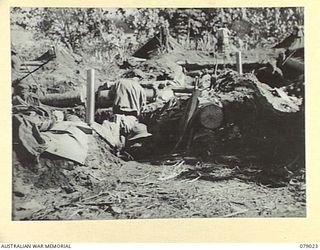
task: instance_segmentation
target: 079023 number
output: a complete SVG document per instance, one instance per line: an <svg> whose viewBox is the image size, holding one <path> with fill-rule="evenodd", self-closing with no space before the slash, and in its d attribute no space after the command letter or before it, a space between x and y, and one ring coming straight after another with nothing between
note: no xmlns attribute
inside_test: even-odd
<svg viewBox="0 0 320 250"><path fill-rule="evenodd" d="M306 249L314 249L318 248L318 244L307 244L306 243L298 245L301 247L299 248Z"/></svg>

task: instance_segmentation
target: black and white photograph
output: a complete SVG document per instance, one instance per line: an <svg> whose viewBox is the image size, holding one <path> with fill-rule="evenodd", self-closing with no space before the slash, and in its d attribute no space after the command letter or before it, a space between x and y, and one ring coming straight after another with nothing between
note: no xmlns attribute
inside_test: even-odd
<svg viewBox="0 0 320 250"><path fill-rule="evenodd" d="M12 155L12 190L11 219L15 221L124 220L137 219L240 218L307 218L305 149L305 124L304 7L295 6L283 7L175 8L20 7L13 5L10 9Z"/></svg>

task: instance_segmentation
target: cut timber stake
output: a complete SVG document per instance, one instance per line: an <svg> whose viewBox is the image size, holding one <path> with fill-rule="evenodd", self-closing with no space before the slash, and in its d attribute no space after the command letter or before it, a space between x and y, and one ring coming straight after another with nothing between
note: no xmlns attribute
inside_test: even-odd
<svg viewBox="0 0 320 250"><path fill-rule="evenodd" d="M241 51L237 51L239 52L236 52L236 59L237 71L239 74L240 75L244 74L243 73L242 68L242 64Z"/></svg>
<svg viewBox="0 0 320 250"><path fill-rule="evenodd" d="M86 115L85 122L90 125L94 122L95 103L95 84L94 69L91 69L87 71L87 88L86 107Z"/></svg>

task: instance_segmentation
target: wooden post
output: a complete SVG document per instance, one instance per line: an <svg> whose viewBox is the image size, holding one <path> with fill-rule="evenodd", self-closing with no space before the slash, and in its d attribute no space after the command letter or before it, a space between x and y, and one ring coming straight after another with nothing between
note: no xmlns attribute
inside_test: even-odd
<svg viewBox="0 0 320 250"><path fill-rule="evenodd" d="M95 104L95 84L94 69L91 69L87 70L87 88L86 107L86 113L85 122L89 124L90 125L94 122Z"/></svg>
<svg viewBox="0 0 320 250"><path fill-rule="evenodd" d="M188 20L187 33L187 49L190 49L190 43L191 45L190 40L190 33L191 25L190 16Z"/></svg>
<svg viewBox="0 0 320 250"><path fill-rule="evenodd" d="M236 52L236 59L237 71L239 74L240 75L244 74L243 73L242 68L242 64L241 51L237 51L239 52Z"/></svg>

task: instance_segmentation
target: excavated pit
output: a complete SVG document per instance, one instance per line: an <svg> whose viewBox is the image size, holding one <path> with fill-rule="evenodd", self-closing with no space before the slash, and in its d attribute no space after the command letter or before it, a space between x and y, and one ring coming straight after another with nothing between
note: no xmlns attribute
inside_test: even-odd
<svg viewBox="0 0 320 250"><path fill-rule="evenodd" d="M273 112L275 106L282 104L278 93L273 93L277 98L271 104L260 98L262 94L242 86L236 86L238 81L228 81L221 85L219 101L223 104L223 121L220 127L211 130L194 123L196 131L183 138L184 142L179 148L175 148L180 135L179 125L187 106L188 98L180 98L165 111L163 107L152 109L141 117L141 121L148 125L153 137L143 141L142 147L133 147L120 151L114 150L97 134L88 135L89 147L87 158L83 165L48 154L42 154L37 163L21 162L13 150L13 165L12 220L73 220L171 218L250 217L306 217L305 178L305 149L304 108L302 103L297 112ZM36 81L43 81L52 88L50 81L68 86L64 90L74 89L86 83L82 71L86 66L80 62L69 64L73 67L63 67L65 58L74 60L72 53L67 51L55 64L48 65L37 77ZM211 64L200 65L189 63L181 65L187 70L186 76L190 82L194 82L194 76L205 69L210 73L216 71L222 73L224 69L236 69L230 64L220 64L217 68ZM82 105L71 108L59 109L68 114L77 115L80 119L84 119L84 109ZM243 68L244 73L268 66L264 63L244 63ZM101 72L98 82L103 83L109 80L105 75L114 75L115 68L111 66ZM96 121L101 123L110 117L110 109L96 112ZM292 82L292 89L283 85L288 93L295 92L296 83ZM177 61L173 54L162 61L164 65L169 60ZM69 75L71 84L62 81L62 75ZM155 72L159 79L163 76L161 72ZM166 73L173 78L170 68ZM46 70L50 70L50 74L46 76ZM303 88L302 79L298 83ZM304 98L303 92L300 97Z"/></svg>

